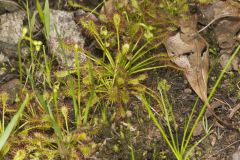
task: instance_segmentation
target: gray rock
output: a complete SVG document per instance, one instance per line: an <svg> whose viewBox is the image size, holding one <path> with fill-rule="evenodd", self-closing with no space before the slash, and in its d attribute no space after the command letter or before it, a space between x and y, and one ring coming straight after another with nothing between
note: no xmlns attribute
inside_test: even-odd
<svg viewBox="0 0 240 160"><path fill-rule="evenodd" d="M228 54L224 54L220 57L219 62L222 68L225 66L230 58L230 55ZM232 66L230 65L227 70L228 71L232 70Z"/></svg>
<svg viewBox="0 0 240 160"><path fill-rule="evenodd" d="M6 102L10 103L13 103L15 101L16 95L17 94L19 93L20 89L20 81L17 79L13 79L0 86L0 96L2 93L6 93L8 96L8 101Z"/></svg>
<svg viewBox="0 0 240 160"><path fill-rule="evenodd" d="M17 61L18 54L17 53L17 45L18 41L22 34L23 22L26 16L24 11L20 10L12 13L7 13L0 16L0 66L0 84L9 80L9 77L11 80L12 75L13 75L11 70L18 64Z"/></svg>
<svg viewBox="0 0 240 160"><path fill-rule="evenodd" d="M4 0L2 1L0 0L0 14L5 13L7 11L8 12L12 12L17 11L20 7L17 3L11 0Z"/></svg>
<svg viewBox="0 0 240 160"><path fill-rule="evenodd" d="M4 63L8 61L8 58L2 53L0 53L0 64Z"/></svg>
<svg viewBox="0 0 240 160"><path fill-rule="evenodd" d="M228 67L227 71L232 71L233 70L238 71L239 67L239 58L237 57L235 57L232 62L230 66ZM219 62L222 68L224 68L224 67L227 63L231 56L230 54L224 54L220 57Z"/></svg>
<svg viewBox="0 0 240 160"><path fill-rule="evenodd" d="M74 45L76 44L80 47L84 47L85 40L76 24L74 20L74 16L73 12L69 12L57 10L51 10L50 21L50 37L48 41L48 45L52 54L56 55L58 61L60 65L66 67L70 67L68 68L74 67L74 61L76 53L74 51ZM84 62L86 59L85 55L80 54L79 59L80 62ZM60 42L64 42L62 44L62 46ZM61 47L63 46L68 46L66 47Z"/></svg>
<svg viewBox="0 0 240 160"><path fill-rule="evenodd" d="M0 52L4 57L5 55L5 63L6 61L6 57L7 59L12 58L17 58L18 54L17 56L17 44L11 44L4 42L0 41Z"/></svg>
<svg viewBox="0 0 240 160"><path fill-rule="evenodd" d="M18 12L4 14L0 16L0 41L1 41L8 44L17 44L18 40L20 37L22 33L23 21L25 17L25 12L23 11L16 11Z"/></svg>

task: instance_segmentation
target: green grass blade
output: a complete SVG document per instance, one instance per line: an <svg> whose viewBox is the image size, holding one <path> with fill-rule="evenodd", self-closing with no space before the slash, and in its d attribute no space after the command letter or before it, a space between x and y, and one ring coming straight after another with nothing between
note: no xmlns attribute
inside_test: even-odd
<svg viewBox="0 0 240 160"><path fill-rule="evenodd" d="M83 124L86 124L88 121L88 117L90 108L94 105L95 98L96 96L94 92L92 91L90 94L90 96L87 101L86 104L85 110L84 111L83 120Z"/></svg>
<svg viewBox="0 0 240 160"><path fill-rule="evenodd" d="M199 140L192 146L191 147L187 152L185 151L184 159L188 160L191 154L196 147L206 138L207 138L207 136L211 133L207 134Z"/></svg>
<svg viewBox="0 0 240 160"><path fill-rule="evenodd" d="M31 15L31 12L29 7L28 0L26 5L27 17L28 21L29 33L29 38L32 39L32 34L33 30L36 20L37 11L33 11L35 12ZM33 64L34 57L33 50L33 41L30 41L30 50L31 60L31 64Z"/></svg>
<svg viewBox="0 0 240 160"><path fill-rule="evenodd" d="M199 100L199 98L196 99L198 100L196 100L191 112L187 122L186 126L184 126L184 132L182 140L181 149L181 153L182 155L185 151L184 146L188 130L193 117L193 115Z"/></svg>
<svg viewBox="0 0 240 160"><path fill-rule="evenodd" d="M158 91L160 92L160 96L162 104L163 107L165 111L164 112L165 115L163 116L165 116L166 124L168 128L169 134L171 141L173 147L175 151L178 151L178 145L177 147L176 142L174 138L172 128L170 122L169 106L166 105L165 98L168 98L164 96L161 89Z"/></svg>
<svg viewBox="0 0 240 160"><path fill-rule="evenodd" d="M138 59L139 54L143 53L144 52L146 51L143 51L145 47L150 43L148 42L147 42L143 45L141 45L143 46L139 48L134 54L131 60L132 61L130 61L126 64L125 69L126 69L130 68L133 63ZM136 46L132 47L135 48L135 47ZM133 53L133 50L132 51Z"/></svg>
<svg viewBox="0 0 240 160"><path fill-rule="evenodd" d="M41 20L43 24L44 22L44 15L43 10L40 3L39 4L39 0L35 0L37 9L38 11L39 17L40 15L40 20Z"/></svg>
<svg viewBox="0 0 240 160"><path fill-rule="evenodd" d="M49 60L47 58L46 50L44 44L43 47L43 54L45 66L45 70L46 78L48 85L52 88L51 72L51 68Z"/></svg>
<svg viewBox="0 0 240 160"><path fill-rule="evenodd" d="M170 66L168 65L165 65L161 66L156 66L145 68L140 69L132 72L129 73L131 74L136 74L137 73L146 71L160 68L165 68Z"/></svg>
<svg viewBox="0 0 240 160"><path fill-rule="evenodd" d="M79 117L79 113L80 109L79 111L76 97L75 85L76 86L75 82L71 76L70 80L70 84L69 89L70 87L70 93L72 97L73 107L74 108L75 122L78 128L80 123L78 119Z"/></svg>
<svg viewBox="0 0 240 160"><path fill-rule="evenodd" d="M60 141L62 138L62 133L60 127L55 119L53 114L52 111L51 106L49 106L49 104L44 100L43 96L38 94L39 93L36 93L37 99L39 103L45 110L49 116L52 124L52 128L54 129L56 135L57 135Z"/></svg>
<svg viewBox="0 0 240 160"><path fill-rule="evenodd" d="M135 155L134 150L132 145L132 143L130 147L131 155L131 160L135 160Z"/></svg>
<svg viewBox="0 0 240 160"><path fill-rule="evenodd" d="M45 30L46 38L49 39L50 29L50 16L49 1L47 0L45 2L44 10L43 15L44 13L44 26Z"/></svg>
<svg viewBox="0 0 240 160"><path fill-rule="evenodd" d="M78 51L82 53L81 54L85 55L87 58L93 61L97 64L103 67L112 75L114 74L113 67L112 65L107 64L101 60L101 59L93 55L87 51L82 48L78 48L77 52Z"/></svg>
<svg viewBox="0 0 240 160"><path fill-rule="evenodd" d="M179 157L178 153L176 151L170 141L166 133L161 126L151 110L151 108L144 95L142 95L138 97L140 100L144 105L148 112L154 123L157 127L162 135L164 140L165 140L172 151L176 157Z"/></svg>
<svg viewBox="0 0 240 160"><path fill-rule="evenodd" d="M135 65L131 66L131 68L129 68L130 73L131 72L134 72L138 70L139 69L144 69L146 67L150 66L156 62L157 61L155 56L151 57L150 57L140 62Z"/></svg>
<svg viewBox="0 0 240 160"><path fill-rule="evenodd" d="M30 21L30 26L29 27L31 31L33 30L36 20L37 11L34 11L34 12Z"/></svg>
<svg viewBox="0 0 240 160"><path fill-rule="evenodd" d="M138 51L137 49L137 51L129 62L126 66L126 68L130 67L133 63L137 62L139 59L143 57L147 54L152 50L158 47L161 43L159 43L149 48L148 49L147 46L150 42L145 43ZM143 49L147 48L146 50Z"/></svg>
<svg viewBox="0 0 240 160"><path fill-rule="evenodd" d="M7 127L6 126L6 130L3 133L0 138L0 151L2 150L7 141L7 140L9 137L14 128L17 124L23 111L24 111L24 109L28 103L30 99L29 95L27 94L25 99L21 106L20 107L18 111L11 120Z"/></svg>
<svg viewBox="0 0 240 160"><path fill-rule="evenodd" d="M81 109L81 72L79 58L79 53L76 48L75 63L75 64L77 72L77 98L78 106L77 110L78 114L82 114L80 113ZM77 121L75 122L77 122L77 126L79 126L79 119L81 119L77 117Z"/></svg>

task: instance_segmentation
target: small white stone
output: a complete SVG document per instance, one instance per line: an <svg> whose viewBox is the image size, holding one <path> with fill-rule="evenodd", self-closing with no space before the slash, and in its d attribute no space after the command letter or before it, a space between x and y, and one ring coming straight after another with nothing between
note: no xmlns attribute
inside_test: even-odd
<svg viewBox="0 0 240 160"><path fill-rule="evenodd" d="M128 117L132 117L132 111L128 110L126 112L126 116Z"/></svg>
<svg viewBox="0 0 240 160"><path fill-rule="evenodd" d="M230 58L230 55L228 54L224 54L220 57L219 62L222 68L224 68ZM232 70L232 66L230 65L227 70L227 71L231 71Z"/></svg>
<svg viewBox="0 0 240 160"><path fill-rule="evenodd" d="M184 93L189 94L193 93L191 92L193 91L189 88L185 88L187 89L184 89Z"/></svg>

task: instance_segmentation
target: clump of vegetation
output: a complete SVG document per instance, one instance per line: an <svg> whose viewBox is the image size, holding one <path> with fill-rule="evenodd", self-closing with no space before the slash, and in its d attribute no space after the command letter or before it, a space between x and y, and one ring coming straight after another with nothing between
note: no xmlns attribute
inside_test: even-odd
<svg viewBox="0 0 240 160"><path fill-rule="evenodd" d="M43 25L44 38L49 39L50 20L49 1L45 0L44 10L38 0L36 0L37 11L31 12L26 2L29 26L24 29L18 44L19 76L21 85L17 105L21 108L14 110L15 114L12 118L6 118L7 113L12 116L12 112L8 107L6 94L0 94L2 110L2 116L0 128L1 133L0 142L1 157L9 157L16 160L25 159L83 159L91 156L101 145L94 142L93 137L108 124L118 122L126 118L127 112L132 101L137 99L141 103L142 108L155 124L172 153L179 160L186 160L190 158L193 151L199 143L212 132L206 121L204 123L206 134L194 144L190 144L193 132L203 115L209 102L204 104L196 119L193 118L196 102L184 126L184 133L181 137L178 133L178 127L172 107L168 99L167 92L169 88L166 81L160 81L155 89L151 89L146 82L150 71L162 68L173 67L167 63L161 63L171 59L158 49L164 39L178 29L178 17L187 17L188 7L186 0L168 0L158 1L132 0L126 3L116 2L112 13L100 14L100 19L105 20L100 24L96 24L92 21L81 20L81 25L95 41L102 54L97 54L75 45L62 44L62 49L69 49L75 52L75 68L60 70L53 65L54 57L49 57L44 41L35 40L32 34L37 14ZM31 59L25 66L22 61L21 46L23 42L28 44ZM210 101L224 73L239 50L239 46L221 73L208 98ZM85 63L81 64L78 57L82 53L88 58ZM131 159L135 160L134 149L132 143L129 148ZM115 144L112 149L117 153L120 149ZM155 111L153 105L159 107L159 114ZM120 138L125 137L121 131Z"/></svg>
<svg viewBox="0 0 240 160"><path fill-rule="evenodd" d="M99 33L96 26L92 21L86 22L82 21L83 28L86 28L95 39L103 51L103 57L99 58L88 52L84 50L85 55L95 63L94 67L97 69L91 70L89 75L84 78L88 83L90 79L95 82L95 86L94 90L99 96L101 100L100 101L106 100L107 103L115 106L121 111L118 113L122 113L123 109L128 103L132 95L140 95L138 93L149 92L146 86L142 83L147 77L146 71L147 71L159 68L166 67L166 65L159 65L155 62L162 60L160 55L151 54L151 51L157 47L157 45L151 48L147 48L148 44L152 41L148 41L140 47L139 46L141 35L136 43L127 41L121 42L123 41L120 36L121 20L120 15L116 14L113 16L113 20L115 28L115 32L109 32L103 25L101 28ZM109 41L108 37L116 37L116 48L111 47L111 45Z"/></svg>
<svg viewBox="0 0 240 160"><path fill-rule="evenodd" d="M178 127L174 114L172 110L172 107L168 99L166 92L169 88L169 87L166 83L166 81L163 81L158 84L158 88L160 97L160 102L159 106L163 107L164 111L164 119L165 123L161 124L162 123L159 123L157 118L154 114L151 108L151 105L146 98L144 94L139 97L139 98L143 103L152 119L155 124L158 128L162 135L164 139L167 143L174 155L178 160L187 160L191 158L191 155L194 150L212 131L208 124L206 119L203 116L203 124L205 131L205 136L204 136L199 140L194 143L196 144L191 145L190 142L191 139L194 131L199 122L208 106L208 104L220 83L224 75L224 74L234 58L236 56L240 49L240 45L236 49L232 55L230 59L224 68L221 72L212 89L208 97L208 101L204 103L196 119L193 119L193 114L196 108L198 102L198 98L196 101L189 116L187 117L186 122L184 126L184 131L183 135L179 134L178 136ZM163 125L163 124L167 124L167 128L165 131ZM190 125L192 122L194 126L190 127Z"/></svg>

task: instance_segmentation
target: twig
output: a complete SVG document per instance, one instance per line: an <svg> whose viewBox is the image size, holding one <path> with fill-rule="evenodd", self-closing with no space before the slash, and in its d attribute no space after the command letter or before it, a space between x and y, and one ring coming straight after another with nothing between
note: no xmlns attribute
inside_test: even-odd
<svg viewBox="0 0 240 160"><path fill-rule="evenodd" d="M222 14L224 15L220 15L215 18L211 21L204 27L200 30L197 32L199 33L203 31L208 28L208 27L214 23L218 20L220 19L229 17L240 18L240 16L236 16L231 14Z"/></svg>
<svg viewBox="0 0 240 160"><path fill-rule="evenodd" d="M229 115L228 114L228 118L232 119L232 118L236 112L240 109L240 102L238 105L233 108L232 109Z"/></svg>

